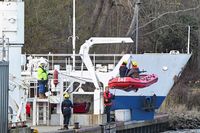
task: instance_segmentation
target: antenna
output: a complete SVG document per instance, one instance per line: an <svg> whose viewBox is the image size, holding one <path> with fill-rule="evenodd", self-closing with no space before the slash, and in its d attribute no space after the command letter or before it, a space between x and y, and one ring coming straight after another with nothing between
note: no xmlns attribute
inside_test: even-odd
<svg viewBox="0 0 200 133"><path fill-rule="evenodd" d="M135 12L136 10L135 15L136 13L136 55L138 52L138 29L139 25L138 21L139 7L140 3L141 4L140 0L137 0L136 5L135 9L136 8Z"/></svg>

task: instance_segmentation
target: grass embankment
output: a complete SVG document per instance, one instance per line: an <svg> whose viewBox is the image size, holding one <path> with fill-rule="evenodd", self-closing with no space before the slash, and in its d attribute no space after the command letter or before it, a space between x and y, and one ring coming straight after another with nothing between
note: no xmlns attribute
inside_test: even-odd
<svg viewBox="0 0 200 133"><path fill-rule="evenodd" d="M172 90L163 103L161 108L160 108L159 112L167 113L169 114L170 124L170 129L193 129L200 128L200 81L198 80L193 82L191 81L187 83L188 84L181 82L177 83Z"/></svg>

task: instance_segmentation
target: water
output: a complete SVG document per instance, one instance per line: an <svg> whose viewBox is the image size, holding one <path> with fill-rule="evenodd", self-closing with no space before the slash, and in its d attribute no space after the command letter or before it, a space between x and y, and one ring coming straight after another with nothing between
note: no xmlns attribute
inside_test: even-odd
<svg viewBox="0 0 200 133"><path fill-rule="evenodd" d="M171 131L167 131L162 133L200 133L200 129L184 129L183 130Z"/></svg>

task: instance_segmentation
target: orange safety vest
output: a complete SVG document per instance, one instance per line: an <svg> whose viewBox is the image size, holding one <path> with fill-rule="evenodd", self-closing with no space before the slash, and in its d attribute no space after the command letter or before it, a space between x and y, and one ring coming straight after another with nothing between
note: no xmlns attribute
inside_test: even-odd
<svg viewBox="0 0 200 133"><path fill-rule="evenodd" d="M109 91L107 94L105 91L103 97L104 95L104 105L107 106L111 106L112 104L112 100L111 102L112 96L112 95Z"/></svg>

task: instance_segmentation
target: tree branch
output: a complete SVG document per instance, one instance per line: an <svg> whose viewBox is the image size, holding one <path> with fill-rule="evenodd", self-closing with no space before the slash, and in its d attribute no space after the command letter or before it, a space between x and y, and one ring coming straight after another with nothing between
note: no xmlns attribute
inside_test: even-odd
<svg viewBox="0 0 200 133"><path fill-rule="evenodd" d="M96 26L99 18L100 16L101 10L102 12L103 4L103 0L98 0L96 4L96 6L91 18L91 25L90 23L91 27L91 30L90 30L93 35Z"/></svg>
<svg viewBox="0 0 200 133"><path fill-rule="evenodd" d="M142 26L141 25L138 29L144 28L145 27L151 23L157 20L158 19L159 19L164 16L168 14L176 14L181 12L185 12L195 10L199 8L200 8L200 5L196 6L198 7L190 8L183 10L172 11L166 12L158 16L152 20L148 22ZM135 30L132 32L135 32L136 28Z"/></svg>
<svg viewBox="0 0 200 133"><path fill-rule="evenodd" d="M143 36L142 34L142 37L146 36L160 29L167 28L165 27L170 27L174 25L180 25L187 26L181 23L173 23L175 24L168 25L164 25L155 29L155 30L149 32L144 34Z"/></svg>

